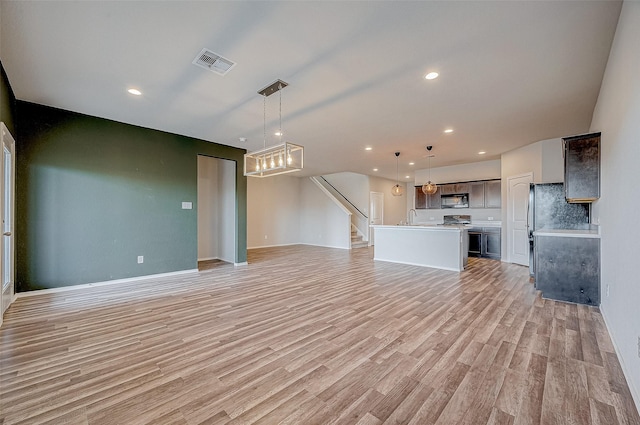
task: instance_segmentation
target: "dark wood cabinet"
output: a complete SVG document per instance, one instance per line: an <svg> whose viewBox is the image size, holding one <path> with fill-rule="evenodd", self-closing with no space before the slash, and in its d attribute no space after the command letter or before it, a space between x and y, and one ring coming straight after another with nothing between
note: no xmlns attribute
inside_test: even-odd
<svg viewBox="0 0 640 425"><path fill-rule="evenodd" d="M426 195L427 199L427 209L440 209L441 207L441 197L439 192L434 193L436 194L430 195Z"/></svg>
<svg viewBox="0 0 640 425"><path fill-rule="evenodd" d="M495 259L501 259L501 228L497 227L478 227L468 229L469 241L468 255L474 257L479 257Z"/></svg>
<svg viewBox="0 0 640 425"><path fill-rule="evenodd" d="M427 196L423 193L422 188L421 186L415 186L415 190L414 207L416 209L426 209L427 207Z"/></svg>
<svg viewBox="0 0 640 425"><path fill-rule="evenodd" d="M485 197L484 206L486 208L501 208L501 180L494 180L485 182L484 187L484 193Z"/></svg>
<svg viewBox="0 0 640 425"><path fill-rule="evenodd" d="M444 184L439 186L439 191L441 195L455 194L455 184Z"/></svg>
<svg viewBox="0 0 640 425"><path fill-rule="evenodd" d="M485 227L483 233L483 257L495 259L501 259L501 228L490 228Z"/></svg>
<svg viewBox="0 0 640 425"><path fill-rule="evenodd" d="M536 289L540 290L545 298L597 306L600 304L600 240L596 238L549 236L536 236L534 257Z"/></svg>
<svg viewBox="0 0 640 425"><path fill-rule="evenodd" d="M592 134L563 138L565 196L568 202L576 203L588 202L592 202L600 197L600 137L601 133L592 133Z"/></svg>
<svg viewBox="0 0 640 425"><path fill-rule="evenodd" d="M424 194L422 190L422 186L415 186L415 209L441 209L440 188L436 193L432 195L428 195Z"/></svg>
<svg viewBox="0 0 640 425"><path fill-rule="evenodd" d="M447 195L469 193L469 208L501 208L501 180L490 180L488 181L483 181L452 183L438 185L438 191L433 195L425 195L422 191L422 186L415 186L415 209L441 209L441 195Z"/></svg>
<svg viewBox="0 0 640 425"><path fill-rule="evenodd" d="M485 182L473 182L469 184L469 208L485 208Z"/></svg>

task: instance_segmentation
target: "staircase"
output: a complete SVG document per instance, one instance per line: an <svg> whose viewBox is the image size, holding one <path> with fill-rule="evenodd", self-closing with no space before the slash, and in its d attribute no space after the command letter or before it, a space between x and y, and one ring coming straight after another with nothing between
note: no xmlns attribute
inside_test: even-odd
<svg viewBox="0 0 640 425"><path fill-rule="evenodd" d="M351 249L362 248L368 247L368 241L364 241L362 236L357 234L357 231L353 230L351 232Z"/></svg>

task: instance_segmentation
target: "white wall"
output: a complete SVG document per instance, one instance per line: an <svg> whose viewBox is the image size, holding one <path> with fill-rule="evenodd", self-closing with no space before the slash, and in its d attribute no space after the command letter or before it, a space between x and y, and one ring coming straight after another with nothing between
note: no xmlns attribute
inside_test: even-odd
<svg viewBox="0 0 640 425"><path fill-rule="evenodd" d="M369 206L369 177L365 175L349 172L331 174L322 176L341 193L362 212L368 216Z"/></svg>
<svg viewBox="0 0 640 425"><path fill-rule="evenodd" d="M640 359L638 354L640 341L640 285L638 275L638 213L640 209L638 161L640 157L640 58L640 2L624 1L615 37L591 125L591 132L602 131L601 144L602 149L601 164L601 197L592 207L592 220L601 223L601 309L617 351L637 406L640 411ZM609 294L605 291L609 285Z"/></svg>
<svg viewBox="0 0 640 425"><path fill-rule="evenodd" d="M287 175L262 178L247 177L247 245L248 249L261 247L296 244L300 242L300 184L303 179Z"/></svg>
<svg viewBox="0 0 640 425"><path fill-rule="evenodd" d="M300 224L300 239L298 243L348 249L350 248L350 238L351 216L331 199L323 193L321 189L308 178L299 178L300 188L300 206L299 210Z"/></svg>
<svg viewBox="0 0 640 425"><path fill-rule="evenodd" d="M506 193L506 180L507 178L531 172L533 173L534 182L539 183L563 182L564 178L564 166L562 152L562 140L559 138L539 141L523 147L502 154L501 159L501 175L503 186L503 193Z"/></svg>
<svg viewBox="0 0 640 425"><path fill-rule="evenodd" d="M219 259L218 246L218 214L217 210L218 188L218 163L216 159L199 155L197 161L198 174L197 197L197 212L198 222L197 226L198 242L198 261L213 259Z"/></svg>
<svg viewBox="0 0 640 425"><path fill-rule="evenodd" d="M431 181L437 184L481 180L497 179L501 178L501 160L490 160L466 164L457 165L434 168L431 168ZM415 171L415 186L422 185L428 181L429 169L421 169Z"/></svg>
<svg viewBox="0 0 640 425"><path fill-rule="evenodd" d="M409 190L409 185L405 185L405 191L402 196L392 196L391 191L392 187L396 184L396 180L390 180L378 177L371 177L369 179L369 188L370 192L379 192L384 193L384 201L383 224L388 225L394 225L407 219L407 199L413 196L413 189Z"/></svg>

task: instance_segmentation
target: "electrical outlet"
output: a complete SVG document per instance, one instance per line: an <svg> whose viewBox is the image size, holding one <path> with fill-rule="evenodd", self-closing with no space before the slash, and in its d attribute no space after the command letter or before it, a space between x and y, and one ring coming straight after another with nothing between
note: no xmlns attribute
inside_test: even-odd
<svg viewBox="0 0 640 425"><path fill-rule="evenodd" d="M264 239L267 240L268 239L268 235L264 235Z"/></svg>
<svg viewBox="0 0 640 425"><path fill-rule="evenodd" d="M490 221L493 221L494 219L495 218L491 216L487 218L489 222Z"/></svg>
<svg viewBox="0 0 640 425"><path fill-rule="evenodd" d="M138 264L142 264L144 261L144 256L138 256L137 258L137 262Z"/></svg>
<svg viewBox="0 0 640 425"><path fill-rule="evenodd" d="M429 220L435 220L435 217L429 217Z"/></svg>
<svg viewBox="0 0 640 425"><path fill-rule="evenodd" d="M611 285L607 284L606 289L606 296L609 297L610 291L610 286Z"/></svg>

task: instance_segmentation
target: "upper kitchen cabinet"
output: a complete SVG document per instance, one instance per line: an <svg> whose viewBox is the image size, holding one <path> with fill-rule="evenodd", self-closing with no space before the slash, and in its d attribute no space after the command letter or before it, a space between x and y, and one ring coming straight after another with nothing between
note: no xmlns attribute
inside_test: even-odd
<svg viewBox="0 0 640 425"><path fill-rule="evenodd" d="M434 195L428 195L424 194L422 190L422 186L415 186L415 209L441 209L440 189Z"/></svg>
<svg viewBox="0 0 640 425"><path fill-rule="evenodd" d="M427 207L426 203L427 201L427 195L423 193L421 186L415 186L414 207L416 209L426 209Z"/></svg>
<svg viewBox="0 0 640 425"><path fill-rule="evenodd" d="M470 186L469 191L469 208L485 208L485 182L473 182L468 185Z"/></svg>
<svg viewBox="0 0 640 425"><path fill-rule="evenodd" d="M575 203L592 202L600 197L600 139L601 133L593 133L591 134L563 138L564 154L564 178L565 196L568 202Z"/></svg>
<svg viewBox="0 0 640 425"><path fill-rule="evenodd" d="M452 183L439 186L440 191L442 195L453 194L469 193L470 189L470 183Z"/></svg>
<svg viewBox="0 0 640 425"><path fill-rule="evenodd" d="M501 208L501 180L493 180L485 182L484 189L485 203L484 208Z"/></svg>

